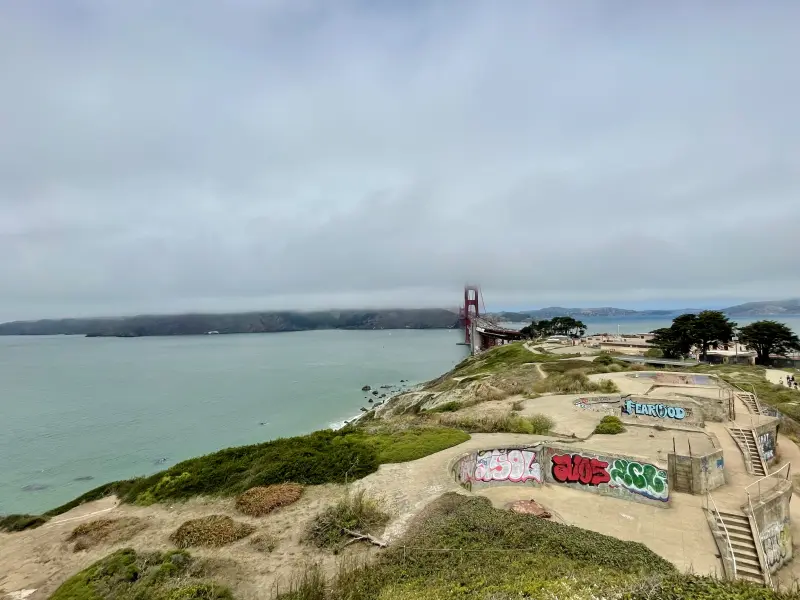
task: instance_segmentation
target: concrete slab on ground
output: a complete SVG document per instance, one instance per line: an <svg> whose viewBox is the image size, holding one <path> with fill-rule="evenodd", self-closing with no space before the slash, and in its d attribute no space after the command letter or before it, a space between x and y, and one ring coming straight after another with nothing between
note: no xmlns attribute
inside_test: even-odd
<svg viewBox="0 0 800 600"><path fill-rule="evenodd" d="M685 429L679 431L670 429L660 431L652 427L633 425L626 424L626 431L620 434L612 435L594 435L590 438L577 444L582 449L646 458L665 467L667 463L667 454L673 450L673 438L679 451L685 451L690 443L693 453L698 454L711 452L715 449L710 437L704 432Z"/></svg>
<svg viewBox="0 0 800 600"><path fill-rule="evenodd" d="M576 407L575 403L579 398L592 396L595 394L573 394L571 395L552 395L523 400L523 409L520 413L524 416L529 416L540 413L545 414L555 421L551 432L568 437L573 436L582 440L590 436L599 422L606 413L597 412Z"/></svg>

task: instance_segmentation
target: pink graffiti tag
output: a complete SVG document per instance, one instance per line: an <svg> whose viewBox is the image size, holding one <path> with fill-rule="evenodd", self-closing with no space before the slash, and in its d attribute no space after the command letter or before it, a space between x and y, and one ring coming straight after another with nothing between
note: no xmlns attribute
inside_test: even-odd
<svg viewBox="0 0 800 600"><path fill-rule="evenodd" d="M474 477L474 481L501 481L524 482L529 480L542 481L540 465L536 461L536 452L528 450L509 450L501 449L482 452L478 453Z"/></svg>

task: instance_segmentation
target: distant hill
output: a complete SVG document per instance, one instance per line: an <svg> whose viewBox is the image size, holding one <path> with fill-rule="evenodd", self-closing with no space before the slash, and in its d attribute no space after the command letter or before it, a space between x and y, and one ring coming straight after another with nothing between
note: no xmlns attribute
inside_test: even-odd
<svg viewBox="0 0 800 600"><path fill-rule="evenodd" d="M0 324L0 335L86 335L92 337L129 337L183 335L197 335L215 332L221 334L283 332L330 329L366 330L379 329L435 329L454 328L458 326L458 314L444 309L394 309L390 310L357 310L302 312L260 312L225 314L145 315L133 317L19 321Z"/></svg>
<svg viewBox="0 0 800 600"><path fill-rule="evenodd" d="M796 315L800 314L800 298L793 299L774 301L750 302L730 307L723 311L730 316L759 316Z"/></svg>
<svg viewBox="0 0 800 600"><path fill-rule="evenodd" d="M500 320L511 322L529 322L533 320L549 319L559 316L569 316L575 318L608 317L623 316L656 317L670 317L688 313L699 313L701 309L692 308L680 309L657 309L640 311L610 307L586 308L549 307L540 309L513 312L505 311L491 314ZM800 299L789 299L791 300L752 302L721 309L729 316L763 316L800 315Z"/></svg>

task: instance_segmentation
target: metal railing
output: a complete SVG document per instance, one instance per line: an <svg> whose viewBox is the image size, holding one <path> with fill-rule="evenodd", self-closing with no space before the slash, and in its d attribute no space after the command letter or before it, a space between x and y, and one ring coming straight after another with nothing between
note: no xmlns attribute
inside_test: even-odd
<svg viewBox="0 0 800 600"><path fill-rule="evenodd" d="M761 496L761 482L768 479L783 479L790 480L791 463L785 463L781 468L749 485L745 489L750 510L750 514L755 536L761 548L765 561L763 570L767 584L772 588L772 579L769 566L766 562L766 551L764 547L764 542L761 538L756 518L753 511L752 498L750 491L756 485L758 493L757 498ZM786 471L785 478L781 472Z"/></svg>
<svg viewBox="0 0 800 600"><path fill-rule="evenodd" d="M788 462L772 473L770 473L745 487L745 491L749 498L751 494L750 489L757 486L758 491L757 496L761 496L761 483L768 479L782 479L789 480L790 478L791 463ZM782 472L785 470L785 477ZM775 486L772 486L768 489L771 489Z"/></svg>
<svg viewBox="0 0 800 600"><path fill-rule="evenodd" d="M733 550L729 533L726 525L722 517L710 492L706 492L706 500L707 510L715 517L715 521L718 519L724 533L728 551L731 558L732 568L732 579L735 579L737 574L736 559ZM712 510L710 505L714 505Z"/></svg>

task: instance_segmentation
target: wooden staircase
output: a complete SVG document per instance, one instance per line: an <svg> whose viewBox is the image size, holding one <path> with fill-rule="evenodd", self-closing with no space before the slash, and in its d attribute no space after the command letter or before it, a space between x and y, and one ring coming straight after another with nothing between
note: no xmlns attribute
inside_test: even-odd
<svg viewBox="0 0 800 600"><path fill-rule="evenodd" d="M716 524L720 531L727 534L735 560L735 573L737 578L746 580L765 585L765 576L760 564L758 554L749 521L745 514L718 511L714 511L713 514Z"/></svg>
<svg viewBox="0 0 800 600"><path fill-rule="evenodd" d="M752 475L759 477L763 477L768 474L768 470L759 450L754 430L729 427L728 430L735 441L742 451L746 461L752 467Z"/></svg>
<svg viewBox="0 0 800 600"><path fill-rule="evenodd" d="M749 413L758 415L763 414L761 410L760 406L756 397L753 393L746 392L740 391L736 391L735 396L744 404L747 409Z"/></svg>

